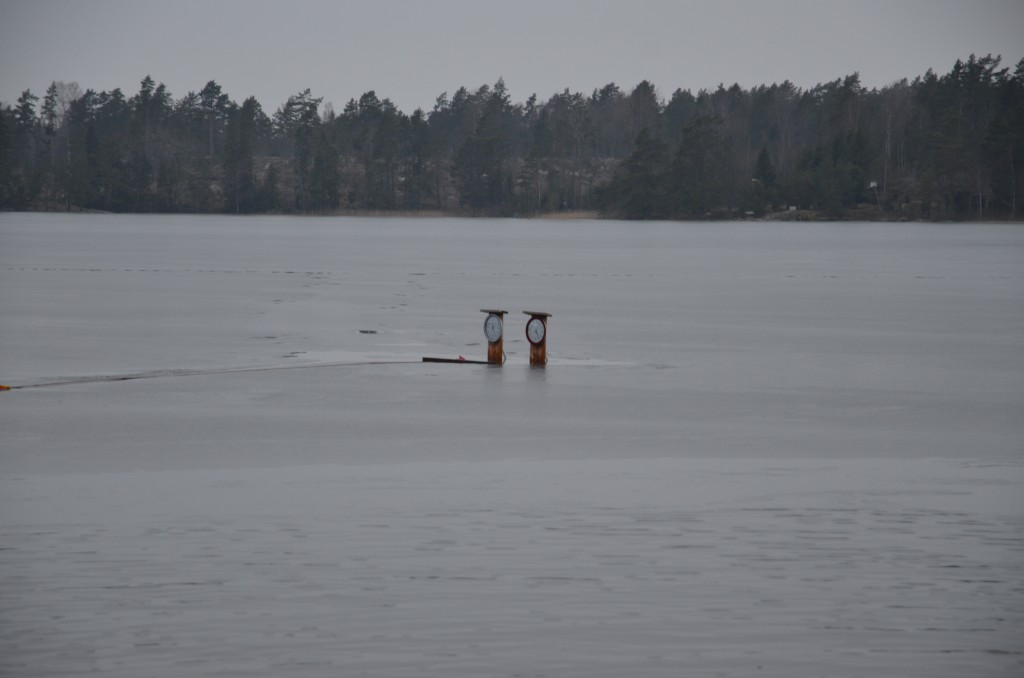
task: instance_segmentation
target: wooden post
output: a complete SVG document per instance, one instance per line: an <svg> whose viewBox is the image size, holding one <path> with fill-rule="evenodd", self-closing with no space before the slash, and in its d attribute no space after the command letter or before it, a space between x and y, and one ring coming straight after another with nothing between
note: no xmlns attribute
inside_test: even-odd
<svg viewBox="0 0 1024 678"><path fill-rule="evenodd" d="M530 366L541 367L546 366L547 360L546 351L547 329L547 320L552 314L542 312L524 311L524 314L529 315L531 319L527 322L526 329L526 335L530 345Z"/></svg>
<svg viewBox="0 0 1024 678"><path fill-rule="evenodd" d="M503 340L503 318L507 311L495 309L482 309L480 311L488 314L484 324L485 337L488 339L487 362L491 364L502 365L504 361ZM496 316L496 321L491 319Z"/></svg>

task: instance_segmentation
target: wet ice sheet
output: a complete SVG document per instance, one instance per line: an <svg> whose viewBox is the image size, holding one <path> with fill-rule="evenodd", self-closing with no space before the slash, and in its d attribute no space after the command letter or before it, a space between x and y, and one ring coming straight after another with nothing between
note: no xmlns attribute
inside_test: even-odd
<svg viewBox="0 0 1024 678"><path fill-rule="evenodd" d="M0 665L8 675L55 675L95 670L109 676L211 675L544 676L813 675L1014 675L1024 663L1020 646L1024 520L1017 510L1024 477L1021 466L966 464L945 460L812 462L805 460L534 461L295 467L271 470L183 471L7 477L0 487L5 499L0 567L4 616Z"/></svg>
<svg viewBox="0 0 1024 678"><path fill-rule="evenodd" d="M0 383L79 382L0 393L0 674L47 676L96 670L107 675L562 675L1013 675L1020 673L1022 462L1024 431L1024 230L1006 225L645 224L472 221L25 215L3 214L0 225ZM509 307L505 368L421 364L422 355L484 357L481 308ZM552 311L547 370L527 369L523 308Z"/></svg>

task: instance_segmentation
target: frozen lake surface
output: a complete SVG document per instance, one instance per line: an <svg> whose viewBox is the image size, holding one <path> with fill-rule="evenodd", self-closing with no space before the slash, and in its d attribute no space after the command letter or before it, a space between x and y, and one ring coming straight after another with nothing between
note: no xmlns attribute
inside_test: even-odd
<svg viewBox="0 0 1024 678"><path fill-rule="evenodd" d="M332 219L0 214L0 383L16 387L0 397L0 676L33 676L483 676L1021 676L1024 665L1024 227L992 224L695 224L419 219ZM506 308L506 366L424 364L422 356L485 358L481 308ZM523 309L551 312L547 369L528 368Z"/></svg>

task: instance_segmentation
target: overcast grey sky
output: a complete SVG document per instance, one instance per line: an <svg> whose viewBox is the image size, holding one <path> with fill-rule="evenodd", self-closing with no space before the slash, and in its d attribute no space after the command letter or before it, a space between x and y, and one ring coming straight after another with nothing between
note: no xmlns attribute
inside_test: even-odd
<svg viewBox="0 0 1024 678"><path fill-rule="evenodd" d="M1008 68L1024 57L1024 0L553 0L0 0L0 102L13 105L23 88L42 96L51 80L77 81L83 89L108 90L119 87L130 97L146 74L166 84L175 100L215 79L236 102L254 94L269 115L291 95L307 88L340 110L346 101L372 89L409 114L418 106L430 111L438 94L464 85L472 90L503 77L514 101L521 102L535 92L542 100L565 88L586 93L613 81L627 91L644 78L653 82L666 99L678 87L695 91L736 82L745 88L789 79L803 89L859 71L864 86L880 87L927 71L947 72L958 57L1001 53Z"/></svg>

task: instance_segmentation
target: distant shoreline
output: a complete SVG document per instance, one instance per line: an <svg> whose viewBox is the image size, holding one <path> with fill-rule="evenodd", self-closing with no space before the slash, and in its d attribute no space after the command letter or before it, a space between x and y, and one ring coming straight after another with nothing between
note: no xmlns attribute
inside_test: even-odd
<svg viewBox="0 0 1024 678"><path fill-rule="evenodd" d="M813 210L778 211L758 216L736 217L709 217L705 219L627 219L611 216L603 216L596 210L580 211L548 212L525 215L510 215L506 216L478 214L454 210L338 210L324 213L268 212L241 214L218 212L116 212L92 209L54 210L39 209L35 210L0 210L0 214L87 214L240 217L244 218L281 216L307 218L328 218L351 217L379 219L395 218L442 219L528 220L571 221L622 221L640 224L649 222L670 223L762 223L785 222L820 223L894 223L974 224L981 223L1006 224L1024 224L1024 219L944 220L910 219L887 215L872 214L858 211L839 218L831 218Z"/></svg>

